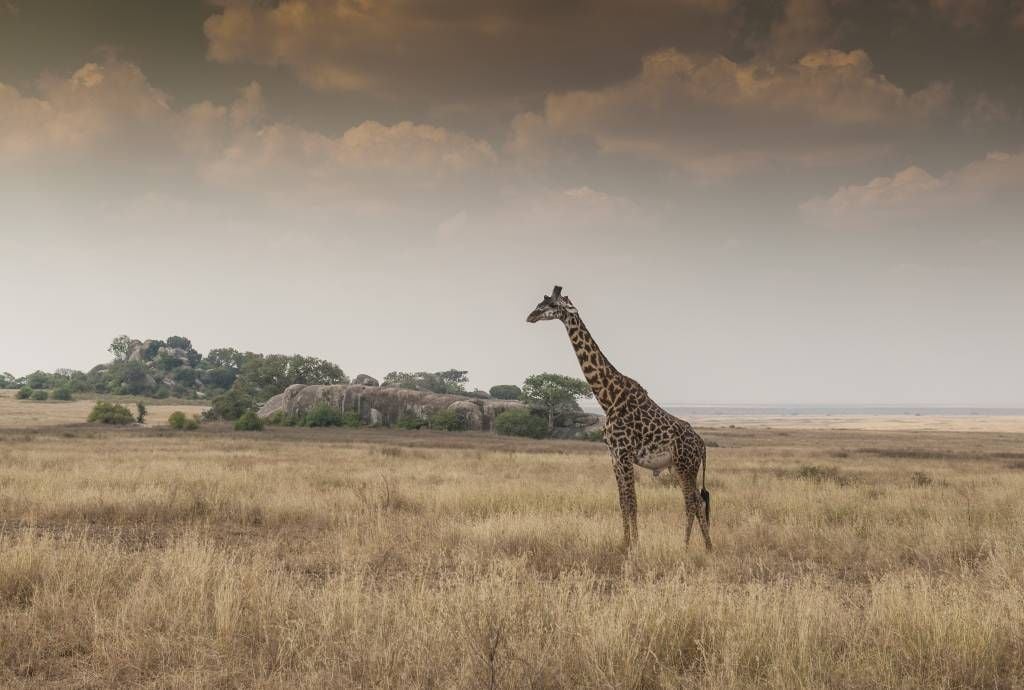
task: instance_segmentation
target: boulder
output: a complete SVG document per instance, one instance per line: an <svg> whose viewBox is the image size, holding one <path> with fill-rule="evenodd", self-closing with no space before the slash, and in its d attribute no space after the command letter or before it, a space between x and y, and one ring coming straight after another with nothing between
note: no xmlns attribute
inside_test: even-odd
<svg viewBox="0 0 1024 690"><path fill-rule="evenodd" d="M475 398L473 401L466 400L462 400L451 403L447 409L457 414L464 422L467 429L477 431L484 430L483 413Z"/></svg>
<svg viewBox="0 0 1024 690"><path fill-rule="evenodd" d="M352 381L352 385L375 386L373 387L379 386L379 382L374 378L366 374L358 374Z"/></svg>

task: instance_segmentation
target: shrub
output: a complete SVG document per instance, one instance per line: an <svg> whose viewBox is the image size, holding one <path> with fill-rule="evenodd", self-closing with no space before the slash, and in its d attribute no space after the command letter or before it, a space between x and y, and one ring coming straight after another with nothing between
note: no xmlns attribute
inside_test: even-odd
<svg viewBox="0 0 1024 690"><path fill-rule="evenodd" d="M49 395L48 391L44 390L37 390L32 393L32 400L40 401L44 401L48 399Z"/></svg>
<svg viewBox="0 0 1024 690"><path fill-rule="evenodd" d="M255 412L249 411L243 414L234 424L235 431L262 431L264 426L263 420L257 416Z"/></svg>
<svg viewBox="0 0 1024 690"><path fill-rule="evenodd" d="M462 431L466 429L466 423L464 418L452 410L444 409L446 410L440 410L432 414L429 419L429 427L434 430L445 431Z"/></svg>
<svg viewBox="0 0 1024 690"><path fill-rule="evenodd" d="M406 414L399 419L396 425L399 428L407 430L417 430L425 426L427 426L428 422L414 414Z"/></svg>
<svg viewBox="0 0 1024 690"><path fill-rule="evenodd" d="M510 409L499 414L495 419L495 431L499 434L504 435L537 438L545 438L548 434L547 424L545 420L533 414L527 409Z"/></svg>
<svg viewBox="0 0 1024 690"><path fill-rule="evenodd" d="M350 410L342 413L342 425L348 427L356 428L362 426L362 420L360 414L354 410Z"/></svg>
<svg viewBox="0 0 1024 690"><path fill-rule="evenodd" d="M497 385L490 388L489 392L492 398L507 400L516 400L520 399L522 392L519 386L513 385Z"/></svg>
<svg viewBox="0 0 1024 690"><path fill-rule="evenodd" d="M200 425L198 419L194 417L187 417L184 412L176 411L169 416L168 423L173 429L189 431L198 429Z"/></svg>
<svg viewBox="0 0 1024 690"><path fill-rule="evenodd" d="M265 420L266 424L278 426L297 426L303 421L293 415L286 414L284 411L279 410Z"/></svg>
<svg viewBox="0 0 1024 690"><path fill-rule="evenodd" d="M583 440L593 442L604 442L604 433L602 429L590 431L585 433L582 438Z"/></svg>
<svg viewBox="0 0 1024 690"><path fill-rule="evenodd" d="M210 409L207 413L207 417L215 419L235 420L241 417L244 413L255 409L255 401L251 396L235 388L226 393L212 399Z"/></svg>
<svg viewBox="0 0 1024 690"><path fill-rule="evenodd" d="M129 410L122 405L103 401L98 401L86 420L91 423L120 424L120 425L134 423L134 418Z"/></svg>
<svg viewBox="0 0 1024 690"><path fill-rule="evenodd" d="M22 399L22 400L31 398L33 391L32 387L26 386L20 388L16 395L17 399Z"/></svg>
<svg viewBox="0 0 1024 690"><path fill-rule="evenodd" d="M143 424L145 420L147 414L147 410L146 405L140 401L136 403L136 407L137 411L136 420L139 424Z"/></svg>
<svg viewBox="0 0 1024 690"><path fill-rule="evenodd" d="M53 400L68 401L72 400L72 389L66 385L65 386L61 386L53 390L51 396Z"/></svg>
<svg viewBox="0 0 1024 690"><path fill-rule="evenodd" d="M319 403L306 413L304 421L304 426L313 427L319 427L342 426L344 421L341 411L326 403Z"/></svg>

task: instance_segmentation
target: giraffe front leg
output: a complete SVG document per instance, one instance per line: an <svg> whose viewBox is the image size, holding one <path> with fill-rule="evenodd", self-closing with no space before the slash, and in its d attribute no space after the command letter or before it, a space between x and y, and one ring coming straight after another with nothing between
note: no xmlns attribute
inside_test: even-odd
<svg viewBox="0 0 1024 690"><path fill-rule="evenodd" d="M623 522L624 537L622 541L627 552L638 539L637 514L637 506L634 475L631 461L627 455L615 453L614 469L618 487L620 506Z"/></svg>

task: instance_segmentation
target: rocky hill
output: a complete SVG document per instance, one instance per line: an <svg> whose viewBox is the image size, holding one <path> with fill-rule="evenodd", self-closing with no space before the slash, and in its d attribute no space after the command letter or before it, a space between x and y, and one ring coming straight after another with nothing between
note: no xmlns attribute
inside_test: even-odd
<svg viewBox="0 0 1024 690"><path fill-rule="evenodd" d="M495 419L503 410L528 408L523 402L452 394L441 394L424 391L377 385L369 376L366 384L310 385L297 384L290 386L282 393L272 397L262 405L258 413L261 418L268 418L278 413L299 418L319 403L325 403L343 412L356 411L363 423L374 426L395 426L401 419L411 416L423 420L442 410L451 410L461 417L469 430L492 431ZM580 436L601 426L601 418L596 415L579 413L562 417L553 435L566 438Z"/></svg>

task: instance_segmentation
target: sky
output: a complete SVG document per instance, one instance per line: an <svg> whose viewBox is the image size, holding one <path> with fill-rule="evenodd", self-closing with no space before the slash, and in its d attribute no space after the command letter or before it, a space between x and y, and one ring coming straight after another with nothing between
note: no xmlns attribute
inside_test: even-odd
<svg viewBox="0 0 1024 690"><path fill-rule="evenodd" d="M525 317L555 283L563 286L609 359L664 404L886 404L1024 406L1024 0L785 0L750 2L739 0L279 0L0 0L0 372L87 368L110 358L105 348L118 333L143 339L185 334L202 351L217 347L325 357L352 374L461 368L480 389L543 371L580 375L565 333L558 323L526 324Z"/></svg>

